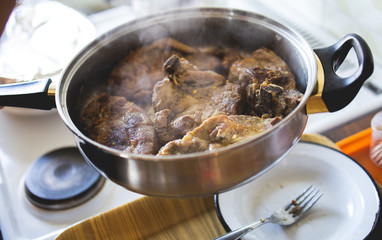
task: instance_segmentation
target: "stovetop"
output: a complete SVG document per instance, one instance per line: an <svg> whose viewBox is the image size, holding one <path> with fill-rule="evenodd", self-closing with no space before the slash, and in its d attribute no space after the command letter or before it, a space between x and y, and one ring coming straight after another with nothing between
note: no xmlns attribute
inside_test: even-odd
<svg viewBox="0 0 382 240"><path fill-rule="evenodd" d="M32 163L41 156L53 150L74 145L74 137L62 122L56 110L48 112L31 111L27 114L17 113L14 108L12 113L5 109L0 114L0 133L1 131L0 144L1 148L0 153L0 191L1 225L4 235L12 239L32 239L36 238L49 239L56 235L58 231L81 220L94 215L111 209L138 198L142 196L141 195L128 191L117 185L109 181L107 181L99 193L93 198L81 205L67 210L47 210L41 209L33 205L26 199L24 191L24 181L27 170Z"/></svg>
<svg viewBox="0 0 382 240"><path fill-rule="evenodd" d="M101 191L94 197L82 205L66 210L53 211L49 210L43 210L33 205L26 200L24 192L24 181L26 171L35 160L48 152L62 147L75 146L73 135L62 122L56 110L48 111L30 110L26 111L13 108L0 110L0 226L5 239L52 239L62 230L74 224L87 218L127 203L142 196L131 192L107 180ZM239 1L235 0L209 1L182 1L194 6L209 6L228 7L245 10L259 12L292 27L308 40L313 49L328 46L341 38L320 24L297 11L293 6L280 5L280 1ZM310 115L306 131L319 133L339 125L357 116L382 106L382 95L378 90L382 85L377 80L382 75L379 58L376 62L375 72L372 77L349 106L335 113L323 113ZM101 34L109 29L127 21L134 19L142 13L135 12L129 5L120 5L123 1L108 1L118 5L95 13L85 12L90 20L96 26L97 34ZM348 69L354 68L352 61L346 64ZM100 3L104 6L104 1L83 1L85 2ZM62 2L75 4L76 1L62 0ZM376 92L366 85L376 86ZM318 1L322 5L329 1ZM140 2L135 0L127 2ZM305 21L300 21L301 17ZM300 4L305 3L296 1Z"/></svg>

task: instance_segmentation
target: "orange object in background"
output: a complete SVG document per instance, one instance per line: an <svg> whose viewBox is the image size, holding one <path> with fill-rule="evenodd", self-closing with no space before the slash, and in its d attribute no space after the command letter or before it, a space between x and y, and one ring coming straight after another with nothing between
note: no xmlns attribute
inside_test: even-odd
<svg viewBox="0 0 382 240"><path fill-rule="evenodd" d="M363 166L378 184L382 185L382 169L374 164L370 159L369 155L369 151L371 140L371 132L372 134L371 127L367 129L362 131L349 137L337 142L336 144L343 152L351 157L355 160L362 166Z"/></svg>

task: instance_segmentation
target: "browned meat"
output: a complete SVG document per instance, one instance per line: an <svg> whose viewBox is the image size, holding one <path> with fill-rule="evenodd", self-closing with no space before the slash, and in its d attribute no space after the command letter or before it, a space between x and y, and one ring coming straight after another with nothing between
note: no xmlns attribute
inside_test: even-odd
<svg viewBox="0 0 382 240"><path fill-rule="evenodd" d="M190 62L201 70L211 70L216 72L222 75L226 78L228 77L228 73L230 68L233 63L241 59L251 57L251 55L245 52L240 52L236 50L232 49L208 48L198 48L199 52L190 55L185 58Z"/></svg>
<svg viewBox="0 0 382 240"><path fill-rule="evenodd" d="M266 81L257 88L257 84L249 84L246 89L247 95L247 103L249 104L251 113L253 115L258 115L264 117L286 116L297 106L303 96L304 95L296 90L292 89L285 89L278 85L270 83Z"/></svg>
<svg viewBox="0 0 382 240"><path fill-rule="evenodd" d="M248 54L234 50L225 50L211 47L199 48L189 46L171 38L167 38L158 40L152 44L144 46L132 52L120 61L110 74L108 81L108 94L115 96L122 96L129 100L142 106L144 106L151 102L152 92L154 85L159 81L163 79L165 75L162 69L164 62L171 56L175 54L182 57L187 57L188 61L200 70L210 70L222 74L226 77L230 67L234 61L240 59L244 56L249 57Z"/></svg>
<svg viewBox="0 0 382 240"><path fill-rule="evenodd" d="M234 62L235 62L242 59L249 58L250 56L250 55L244 52L240 52L236 50L232 49L227 49L229 50L226 50L222 59L222 64L227 71L228 72Z"/></svg>
<svg viewBox="0 0 382 240"><path fill-rule="evenodd" d="M200 52L202 53L198 53L187 56L187 60L191 63L197 67L201 70L215 70L215 71L221 68L222 60L213 54L207 53Z"/></svg>
<svg viewBox="0 0 382 240"><path fill-rule="evenodd" d="M244 87L248 84L252 77L252 70L260 68L259 63L253 58L245 58L240 60L236 61L231 65L228 77L228 80L235 83L239 83L242 87Z"/></svg>
<svg viewBox="0 0 382 240"><path fill-rule="evenodd" d="M272 51L263 47L253 52L252 57L239 60L233 63L230 69L229 80L242 86L246 90L244 95L247 105L247 114L265 117L285 116L288 114L295 108L302 98L302 94L296 90L296 84L294 76L289 70L287 64Z"/></svg>
<svg viewBox="0 0 382 240"><path fill-rule="evenodd" d="M258 73L258 75L263 74L271 74L275 73L278 74L291 71L290 70L286 63L272 51L264 47L258 49L253 52L251 57L243 58L239 60L234 62L231 66L229 75L228 80L235 82L240 82L240 79L244 77L240 75L248 75L248 73L254 74L258 71L266 71L261 73ZM243 84L246 85L245 81ZM257 76L261 78L261 76Z"/></svg>
<svg viewBox="0 0 382 240"><path fill-rule="evenodd" d="M199 70L199 68L195 66L187 60L176 55L172 55L164 64L163 68L167 76L172 83L177 86L183 89L187 89L193 91L198 88L209 87L224 84L225 78L218 73L209 70L205 71Z"/></svg>
<svg viewBox="0 0 382 240"><path fill-rule="evenodd" d="M289 67L288 66L280 57L271 50L267 48L263 47L256 50L252 53L252 57L257 60L258 63L263 67L267 69L283 71L290 71Z"/></svg>
<svg viewBox="0 0 382 240"><path fill-rule="evenodd" d="M155 154L158 148L157 139L155 131L152 122L143 109L133 103L128 101L123 97L113 96L109 97L105 94L102 94L91 101L82 114L81 122L84 127L84 133L90 138L100 143L110 147L132 153L149 154Z"/></svg>
<svg viewBox="0 0 382 240"><path fill-rule="evenodd" d="M273 118L261 118L253 116L243 115L234 115L230 116L224 115L212 117L203 122L200 126L189 132L181 139L175 140L168 143L160 149L158 155L183 154L217 149L246 139L254 136L268 129L281 120L279 117Z"/></svg>
<svg viewBox="0 0 382 240"><path fill-rule="evenodd" d="M184 59L173 55L165 64L164 68L167 74L167 78L157 83L154 88L153 101L153 105L155 112L155 116L154 125L160 140L164 143L182 137L189 131L200 125L206 119L212 116L226 114L230 115L241 114L242 110L241 101L242 88L238 84L228 83L225 81L224 77L212 71L201 71Z"/></svg>
<svg viewBox="0 0 382 240"><path fill-rule="evenodd" d="M196 53L197 49L191 47L170 38L165 39L161 39L149 45L140 48L128 55L123 59L120 62L113 70L108 80L108 86L111 95L123 96L129 100L139 104L143 104L151 102L152 90L156 82L163 79L164 75L162 68L164 62L172 55L176 53L179 54L187 54Z"/></svg>
<svg viewBox="0 0 382 240"><path fill-rule="evenodd" d="M108 146L128 152L155 154L161 144L160 155L188 153L216 149L242 140L255 135L269 128L292 111L299 103L303 95L297 91L294 77L286 63L272 51L264 47L249 53L233 49L224 49L212 46L192 47L170 38L159 40L135 50L122 59L109 76L107 92L92 101L85 110L81 119L85 134L96 141Z"/></svg>
<svg viewBox="0 0 382 240"><path fill-rule="evenodd" d="M240 75L240 83L247 83L245 98L249 107L248 110L249 114L253 115L274 117L277 116L285 116L290 113L290 111L294 109L300 101L303 95L297 91L294 76L290 72L286 71L273 70L265 69L261 67L249 68Z"/></svg>
<svg viewBox="0 0 382 240"><path fill-rule="evenodd" d="M283 97L285 101L286 105L286 107L283 113L283 116L287 116L290 113L295 109L302 99L304 95L302 93L295 89L288 89L283 92Z"/></svg>
<svg viewBox="0 0 382 240"><path fill-rule="evenodd" d="M250 67L244 70L243 70L239 77L239 81L242 85L255 84L259 85L265 82L278 85L285 89L296 89L296 85L294 76L291 72L285 71L274 70L266 69L262 67Z"/></svg>

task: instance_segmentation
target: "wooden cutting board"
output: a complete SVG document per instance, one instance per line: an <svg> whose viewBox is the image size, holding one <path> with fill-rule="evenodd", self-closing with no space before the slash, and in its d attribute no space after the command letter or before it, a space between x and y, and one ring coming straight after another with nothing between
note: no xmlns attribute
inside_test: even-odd
<svg viewBox="0 0 382 240"><path fill-rule="evenodd" d="M89 239L100 240L111 239L116 240L121 239L125 240L146 239L167 240L196 239L200 240L207 239L212 239L225 233L225 231L220 222L216 214L213 197L199 198L177 199L150 197L144 197L104 213L95 216L73 226L64 231L56 238L57 240L80 239ZM320 135L312 134L307 135L303 135L302 140L315 142L339 149L332 141L327 138Z"/></svg>
<svg viewBox="0 0 382 240"><path fill-rule="evenodd" d="M213 197L201 198L177 199L150 197L144 197L110 211L101 214L84 221L69 228L60 234L56 239L60 240L75 239L103 239L122 239L126 240L143 239L169 240L174 239L211 239L225 233L225 232L218 219L215 211Z"/></svg>

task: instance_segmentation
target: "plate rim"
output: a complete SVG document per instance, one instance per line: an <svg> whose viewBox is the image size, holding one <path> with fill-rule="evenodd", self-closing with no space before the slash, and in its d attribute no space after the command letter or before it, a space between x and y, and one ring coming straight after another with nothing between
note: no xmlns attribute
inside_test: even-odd
<svg viewBox="0 0 382 240"><path fill-rule="evenodd" d="M379 190L375 180L374 180L369 172L358 162L350 156L341 151L326 145L314 142L300 140L296 145L303 143L304 144L308 144L315 145L326 148L330 150L332 150L343 155L348 159L354 162L357 166L361 168L362 171L366 173L372 184L374 192L376 192L379 203L378 209L375 215L376 216L370 231L365 237L364 235L364 240L368 239L377 230L376 226L378 225L382 225L381 208L382 210L381 194ZM219 202L219 197L223 192L222 193L218 193L214 195L214 204L216 213L219 220L223 227L227 232L232 231L232 230L228 225L224 219L223 215L222 214ZM249 181L247 184L250 183ZM233 188L231 191L234 190Z"/></svg>

